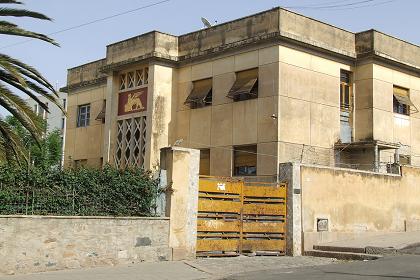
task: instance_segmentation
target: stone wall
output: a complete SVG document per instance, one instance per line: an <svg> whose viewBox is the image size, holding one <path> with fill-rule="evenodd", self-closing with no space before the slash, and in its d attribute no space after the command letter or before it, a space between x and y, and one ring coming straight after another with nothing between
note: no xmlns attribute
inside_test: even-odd
<svg viewBox="0 0 420 280"><path fill-rule="evenodd" d="M168 244L169 240L169 218L136 218L92 217L56 217L26 216L0 216L0 274L11 274L40 272L53 270L136 263L146 261L163 261L172 259L172 254Z"/></svg>

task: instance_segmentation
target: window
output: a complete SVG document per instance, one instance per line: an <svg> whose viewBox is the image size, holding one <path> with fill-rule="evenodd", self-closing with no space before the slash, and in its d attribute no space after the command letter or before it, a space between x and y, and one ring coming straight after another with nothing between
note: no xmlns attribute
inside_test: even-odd
<svg viewBox="0 0 420 280"><path fill-rule="evenodd" d="M350 72L342 70L340 72L340 106L341 110L343 110L347 111L351 110L352 104L352 97L351 76L351 72Z"/></svg>
<svg viewBox="0 0 420 280"><path fill-rule="evenodd" d="M256 176L257 172L257 145L252 145L250 146L242 146L234 148L234 160L233 162L234 166L233 170L234 176Z"/></svg>
<svg viewBox="0 0 420 280"><path fill-rule="evenodd" d="M63 118L65 117L61 118L61 129L64 130L65 126L65 118Z"/></svg>
<svg viewBox="0 0 420 280"><path fill-rule="evenodd" d="M77 122L77 127L85 127L89 126L90 116L90 104L84 104L86 105L81 105L78 107Z"/></svg>
<svg viewBox="0 0 420 280"><path fill-rule="evenodd" d="M42 118L44 118L44 113L45 111L43 107L39 106L37 107L38 109L37 115L41 117Z"/></svg>
<svg viewBox="0 0 420 280"><path fill-rule="evenodd" d="M64 99L63 100L63 108L66 109L66 101L68 100Z"/></svg>
<svg viewBox="0 0 420 280"><path fill-rule="evenodd" d="M119 90L121 91L138 87L143 86L148 84L148 67L144 67L144 68L139 69L120 74L119 85Z"/></svg>
<svg viewBox="0 0 420 280"><path fill-rule="evenodd" d="M343 143L350 143L352 140L352 109L353 105L352 98L352 84L351 77L352 73L344 70L340 70L340 141Z"/></svg>
<svg viewBox="0 0 420 280"><path fill-rule="evenodd" d="M201 150L200 151L200 165L199 174L202 175L210 175L210 149L203 149Z"/></svg>
<svg viewBox="0 0 420 280"><path fill-rule="evenodd" d="M74 163L74 167L77 168L85 167L87 164L87 159L82 159L78 160L75 160Z"/></svg>
<svg viewBox="0 0 420 280"><path fill-rule="evenodd" d="M189 105L191 109L207 106L212 104L212 79L210 78L211 79L206 79L195 81L193 83L193 88L191 92L187 98L185 102L185 104Z"/></svg>
<svg viewBox="0 0 420 280"><path fill-rule="evenodd" d="M415 108L414 104L411 101L409 97L409 90L400 87L394 86L393 91L393 112L398 114L409 115L410 115L410 107Z"/></svg>
<svg viewBox="0 0 420 280"><path fill-rule="evenodd" d="M38 114L38 104L35 104L34 107L34 113Z"/></svg>
<svg viewBox="0 0 420 280"><path fill-rule="evenodd" d="M236 73L236 78L235 82L226 97L231 98L235 101L239 101L256 98L258 97L258 68L248 70L239 72Z"/></svg>

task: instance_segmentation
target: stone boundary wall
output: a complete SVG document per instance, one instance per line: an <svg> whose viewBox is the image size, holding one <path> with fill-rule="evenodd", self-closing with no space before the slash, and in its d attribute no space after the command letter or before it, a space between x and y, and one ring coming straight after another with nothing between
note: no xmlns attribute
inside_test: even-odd
<svg viewBox="0 0 420 280"><path fill-rule="evenodd" d="M371 236L381 235L385 233L412 231L420 231L420 168L402 166L402 175L385 174L372 172L339 168L303 165L289 163L280 165L280 181L288 182L288 249L292 255L300 255L303 250L312 250L313 246L320 243Z"/></svg>
<svg viewBox="0 0 420 280"><path fill-rule="evenodd" d="M40 272L63 269L83 268L136 263L146 261L163 261L172 259L172 251L169 247L169 218L129 217L72 217L50 216L0 216L0 274L12 274Z"/></svg>

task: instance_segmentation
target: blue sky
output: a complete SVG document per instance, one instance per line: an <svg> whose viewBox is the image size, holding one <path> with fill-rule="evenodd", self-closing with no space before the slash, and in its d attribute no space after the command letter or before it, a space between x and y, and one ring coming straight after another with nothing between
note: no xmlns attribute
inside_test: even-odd
<svg viewBox="0 0 420 280"><path fill-rule="evenodd" d="M368 7L354 8L356 6L346 6L339 9L335 8L322 9L314 7L318 5L331 6L356 2L362 2L362 0L255 0L206 0L168 0L170 1L149 8L51 36L62 45L58 48L35 40L24 44L8 46L26 39L4 36L0 43L0 52L6 53L24 61L40 70L53 84L62 87L66 82L66 69L72 67L105 57L106 45L153 30L157 30L176 35L187 33L202 28L200 17L205 17L211 22L221 23L278 6L297 6L310 7L291 9L297 12L351 31L356 32L373 28L416 44L420 44L419 20L420 0L395 0L381 5L373 6L369 5L390 1L384 0L371 0L365 1L359 5ZM158 2L160 0L74 0L70 1L44 0L23 0L27 9L39 11L53 18L54 22L48 22L29 19L10 19L25 28L38 32L47 34L97 19Z"/></svg>

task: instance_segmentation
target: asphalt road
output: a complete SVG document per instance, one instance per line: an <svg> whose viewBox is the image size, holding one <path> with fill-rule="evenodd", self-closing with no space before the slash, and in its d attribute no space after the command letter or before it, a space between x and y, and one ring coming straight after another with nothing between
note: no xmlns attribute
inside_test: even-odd
<svg viewBox="0 0 420 280"><path fill-rule="evenodd" d="M357 262L351 262L345 263L303 268L266 270L254 272L244 273L222 279L229 280L269 280L273 279L280 280L313 280L320 279L327 280L332 279L337 280L346 279L344 280L357 279L380 279L384 280L397 279L420 279L420 255L404 255L398 256L386 257L375 261Z"/></svg>

